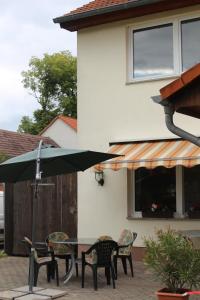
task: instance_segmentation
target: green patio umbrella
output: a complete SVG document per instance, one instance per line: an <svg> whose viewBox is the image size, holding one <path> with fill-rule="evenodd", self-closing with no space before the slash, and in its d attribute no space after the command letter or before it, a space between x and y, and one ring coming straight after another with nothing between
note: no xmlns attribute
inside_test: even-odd
<svg viewBox="0 0 200 300"><path fill-rule="evenodd" d="M37 200L38 196L38 185L41 179L41 178L86 170L92 166L106 160L116 157L118 155L106 153L92 151L86 150L73 150L61 148L56 148L50 147L46 145L42 145L43 141L41 140L37 149L34 150L7 160L0 165L0 182L17 182L31 179L35 180L35 185L33 202L32 217L32 241L33 245L30 260L30 267L29 290L31 294L33 290L34 268L35 237L36 217L35 204Z"/></svg>
<svg viewBox="0 0 200 300"><path fill-rule="evenodd" d="M99 152L84 150L75 150L60 148L48 147L34 150L7 160L0 165L0 182L15 182L27 180L35 179L36 173L36 161L38 157L38 151L40 154L39 156L40 162L41 177L46 177L79 171L83 171L94 165L106 160L117 156L117 155Z"/></svg>

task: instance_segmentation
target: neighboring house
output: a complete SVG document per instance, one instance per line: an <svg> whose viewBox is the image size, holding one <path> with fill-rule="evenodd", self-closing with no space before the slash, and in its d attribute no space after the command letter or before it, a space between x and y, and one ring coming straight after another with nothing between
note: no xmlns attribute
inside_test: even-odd
<svg viewBox="0 0 200 300"><path fill-rule="evenodd" d="M177 159L176 154L184 160L184 156L190 149L194 149L192 144L186 147L187 142L181 141L167 130L164 120L164 115L162 107L154 103L151 97L159 94L159 90L172 81L183 72L200 61L200 1L189 0L185 1L153 0L144 1L140 0L95 0L84 6L61 17L54 19L62 28L72 31L77 31L78 59L78 107L79 129L78 135L80 148L86 148L102 151L108 151L110 142L112 152L126 155L122 163L101 165L109 169L104 171L105 186L98 186L94 178L94 170L91 169L79 175L78 188L78 234L81 238L85 236L96 237L103 234L108 234L117 239L121 230L126 227L138 233L138 237L134 244L140 249L143 245L143 236L148 235L153 235L155 228L164 228L169 225L177 229L198 229L199 219L188 219L189 211L200 207L200 168L198 159L193 168L185 168ZM188 131L199 136L199 121L182 115L177 115L176 122ZM173 162L173 168L165 163L165 156L170 156ZM158 217L162 210L163 218Z"/></svg>
<svg viewBox="0 0 200 300"><path fill-rule="evenodd" d="M40 135L52 138L59 146L65 148L76 149L78 148L77 135L77 120L73 118L61 115L55 117L52 121L40 134Z"/></svg>
<svg viewBox="0 0 200 300"><path fill-rule="evenodd" d="M15 156L20 155L29 151L31 151L37 148L41 139L43 139L44 143L49 144L53 146L57 146L57 144L51 139L47 137L43 137L40 135L23 134L21 133L4 130L0 129L0 154L5 156L6 157L10 158Z"/></svg>
<svg viewBox="0 0 200 300"><path fill-rule="evenodd" d="M43 179L44 183L50 183L50 186L39 186L39 197L37 205L37 222L36 239L39 240L44 241L49 233L55 231L65 231L71 236L76 236L77 230L77 180L75 174L67 174L65 175L55 176ZM10 183L5 183L5 215L3 212L3 202L1 202L2 193L0 190L0 214L3 214L5 218L5 251L9 254L24 254L24 249L19 242L25 236L31 237L32 203L33 198L34 180L19 182L14 184ZM5 156L11 157L19 155L37 148L41 139L43 140L44 144L48 144L57 147L59 146L53 139L39 135L23 134L0 129L0 153Z"/></svg>

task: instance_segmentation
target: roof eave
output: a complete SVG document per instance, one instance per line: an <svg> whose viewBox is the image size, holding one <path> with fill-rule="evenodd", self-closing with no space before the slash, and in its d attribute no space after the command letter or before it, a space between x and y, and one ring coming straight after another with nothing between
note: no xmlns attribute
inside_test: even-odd
<svg viewBox="0 0 200 300"><path fill-rule="evenodd" d="M160 2L164 1L166 0L143 0L139 1L136 1L138 2L133 1L124 4L114 5L108 7L100 8L92 10L86 12L78 13L71 15L66 15L59 17L53 19L53 22L56 23L62 24L63 23L79 20L98 15L102 15L119 11L126 10L130 8L139 7L143 6Z"/></svg>
<svg viewBox="0 0 200 300"><path fill-rule="evenodd" d="M54 23L59 23L61 28L65 29L71 32L90 27L104 24L119 21L126 19L139 17L143 16L181 8L200 4L200 0L146 0L141 0L137 1L131 1L125 4L115 5L103 8L96 9L85 12L67 15L53 19Z"/></svg>

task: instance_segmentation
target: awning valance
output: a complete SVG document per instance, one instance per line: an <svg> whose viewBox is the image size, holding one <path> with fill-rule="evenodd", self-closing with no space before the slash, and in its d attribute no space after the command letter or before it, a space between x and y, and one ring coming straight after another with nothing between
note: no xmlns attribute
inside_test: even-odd
<svg viewBox="0 0 200 300"><path fill-rule="evenodd" d="M179 165L184 166L189 168L194 166L200 164L200 147L197 146L185 140L179 140L172 139L168 140L158 140L116 144L112 145L109 151L109 153L124 155L97 165L95 169L102 170L107 169L118 170L124 168L135 170L142 167L146 168L151 169L161 166L168 168L171 168Z"/></svg>

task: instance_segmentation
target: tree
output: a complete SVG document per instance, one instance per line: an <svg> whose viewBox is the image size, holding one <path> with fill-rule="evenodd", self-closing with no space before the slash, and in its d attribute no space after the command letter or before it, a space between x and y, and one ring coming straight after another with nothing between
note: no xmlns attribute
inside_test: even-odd
<svg viewBox="0 0 200 300"><path fill-rule="evenodd" d="M35 97L40 106L33 114L33 118L26 116L23 117L17 131L27 133L38 134L44 127L48 125L53 118L59 114L71 116L76 118L77 114L77 72L77 67L76 58L72 56L69 51L62 51L62 52L51 54L53 55L44 54L43 58L31 57L29 64L29 70L21 72L23 78L22 82L25 88L29 90L31 94Z"/></svg>
<svg viewBox="0 0 200 300"><path fill-rule="evenodd" d="M26 116L23 116L21 120L21 122L19 126L18 127L18 132L22 132L27 133L37 134L36 130L35 132L35 128L34 124L35 125L30 117Z"/></svg>

